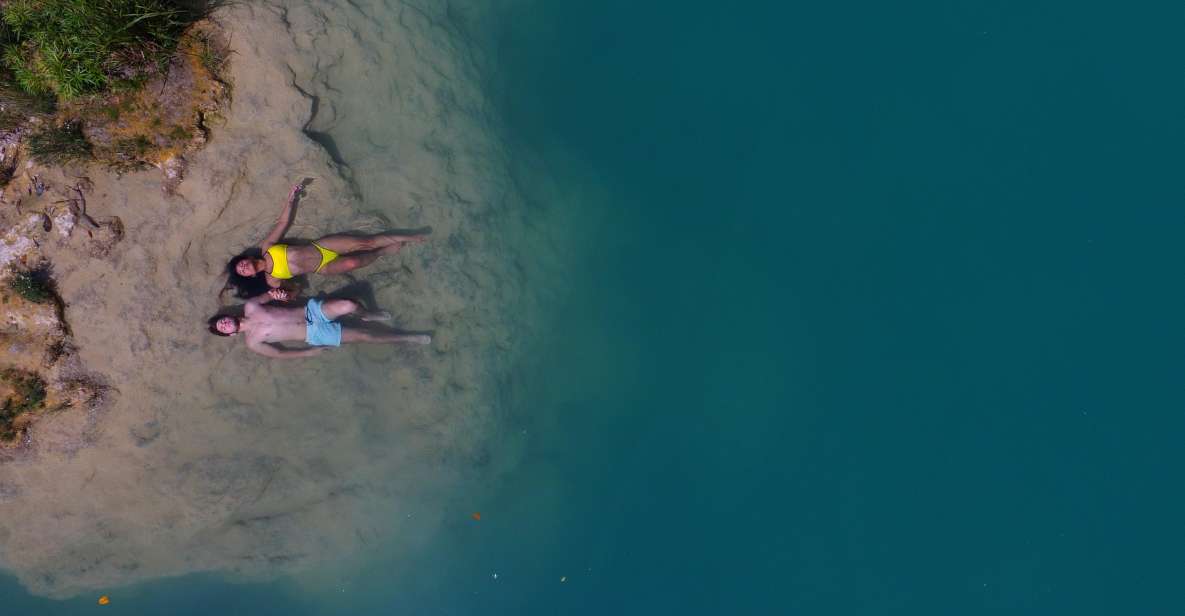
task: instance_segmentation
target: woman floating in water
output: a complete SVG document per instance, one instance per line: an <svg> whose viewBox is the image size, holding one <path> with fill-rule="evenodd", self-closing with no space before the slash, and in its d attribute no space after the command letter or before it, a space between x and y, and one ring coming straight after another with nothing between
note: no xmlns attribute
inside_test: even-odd
<svg viewBox="0 0 1185 616"><path fill-rule="evenodd" d="M241 298L251 297L281 285L283 280L310 273L342 274L367 265L384 255L395 254L406 244L426 241L425 234L408 235L389 233L369 235L331 235L318 238L308 245L279 243L292 221L294 207L304 187L304 182L294 185L275 227L259 245L233 258L227 266L228 286L236 289L236 295Z"/></svg>

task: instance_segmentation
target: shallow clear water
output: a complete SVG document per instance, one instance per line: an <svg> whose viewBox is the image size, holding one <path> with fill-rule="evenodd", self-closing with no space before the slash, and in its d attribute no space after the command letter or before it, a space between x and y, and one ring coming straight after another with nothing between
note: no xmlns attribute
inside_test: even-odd
<svg viewBox="0 0 1185 616"><path fill-rule="evenodd" d="M525 457L472 505L481 522L458 509L413 557L393 552L307 579L243 586L200 575L112 592L124 613L382 614L563 613L1170 613L1182 606L1175 592L1185 503L1173 493L1180 466L1182 329L1173 325L1185 306L1179 275L1185 218L1180 181L1183 97L1174 14L1122 15L1101 7L1028 2L789 8L776 3L651 5L612 1L587 4L524 2L500 6L483 25L489 95L511 151L529 229L520 251L553 261L523 264L527 283L564 278L538 294L537 334L512 374L505 430L525 437ZM7 606L49 614L79 614L94 598L59 603L30 597L2 581Z"/></svg>

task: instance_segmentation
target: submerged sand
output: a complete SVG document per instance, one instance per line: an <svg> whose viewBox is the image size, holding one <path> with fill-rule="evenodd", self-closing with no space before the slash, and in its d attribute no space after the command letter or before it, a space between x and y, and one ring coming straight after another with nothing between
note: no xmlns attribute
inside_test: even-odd
<svg viewBox="0 0 1185 616"><path fill-rule="evenodd" d="M500 422L506 391L504 378L525 324L520 314L529 304L513 247L520 224L519 201L480 91L479 57L455 24L474 17L444 2L407 5L376 2L251 2L232 7L218 15L236 51L232 61L233 103L205 149L190 156L190 170L175 196L164 196L158 172L116 177L91 168L90 214L122 217L127 238L100 260L65 245L48 247L82 362L116 388L110 404L95 413L59 413L37 424L30 454L0 464L0 563L35 593L58 596L195 571L219 571L250 579L291 572L353 554L384 539L425 536L466 486L510 462ZM330 291L354 282L403 327L436 331L430 348L352 347L313 360L269 361L249 353L241 343L209 336L203 323L216 309L226 259L261 237L273 222L291 183L305 177L315 178L289 236L308 239L330 232L432 227L432 240L358 272L357 279L316 277L313 291Z"/></svg>

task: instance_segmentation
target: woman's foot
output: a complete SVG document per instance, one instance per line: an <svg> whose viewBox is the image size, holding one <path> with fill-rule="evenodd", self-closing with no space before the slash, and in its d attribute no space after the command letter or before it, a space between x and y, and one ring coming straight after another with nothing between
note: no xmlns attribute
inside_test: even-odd
<svg viewBox="0 0 1185 616"><path fill-rule="evenodd" d="M405 245L413 243L422 243L427 240L422 236L413 237L401 236L391 243L378 249L376 252L382 255L390 255L397 254Z"/></svg>
<svg viewBox="0 0 1185 616"><path fill-rule="evenodd" d="M386 234L383 237L387 245L399 245L415 243L422 243L427 241L427 234L406 235L400 234Z"/></svg>

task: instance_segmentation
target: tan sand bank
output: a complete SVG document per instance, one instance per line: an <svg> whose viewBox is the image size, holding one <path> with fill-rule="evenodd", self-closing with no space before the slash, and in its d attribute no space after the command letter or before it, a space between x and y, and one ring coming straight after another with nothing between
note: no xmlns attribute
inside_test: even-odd
<svg viewBox="0 0 1185 616"><path fill-rule="evenodd" d="M517 198L496 138L487 125L473 55L449 24L446 5L406 10L395 24L371 18L372 4L255 2L237 5L219 15L234 49L230 73L235 95L224 124L213 131L206 147L191 156L189 172L172 197L162 193L159 171L116 176L90 168L89 214L120 217L125 238L99 259L87 250L83 236L47 244L82 363L103 375L116 392L98 420L82 430L67 413L47 417L34 427L34 441L66 442L54 435L82 434L81 447L44 447L33 458L0 465L0 562L35 593L59 596L193 571L222 571L246 579L273 576L346 556L393 537L415 537L430 532L460 481L490 475L505 460L490 453L506 361L511 362L523 324L509 317L524 295L512 250ZM435 330L430 348L353 347L313 360L269 362L205 331L205 319L217 309L222 269L230 256L260 238L273 222L292 181L315 178L289 235L303 239L334 231L432 227L432 240L356 273L363 290L403 328ZM351 279L314 278L314 290L333 290ZM72 182L65 170L50 184Z"/></svg>

